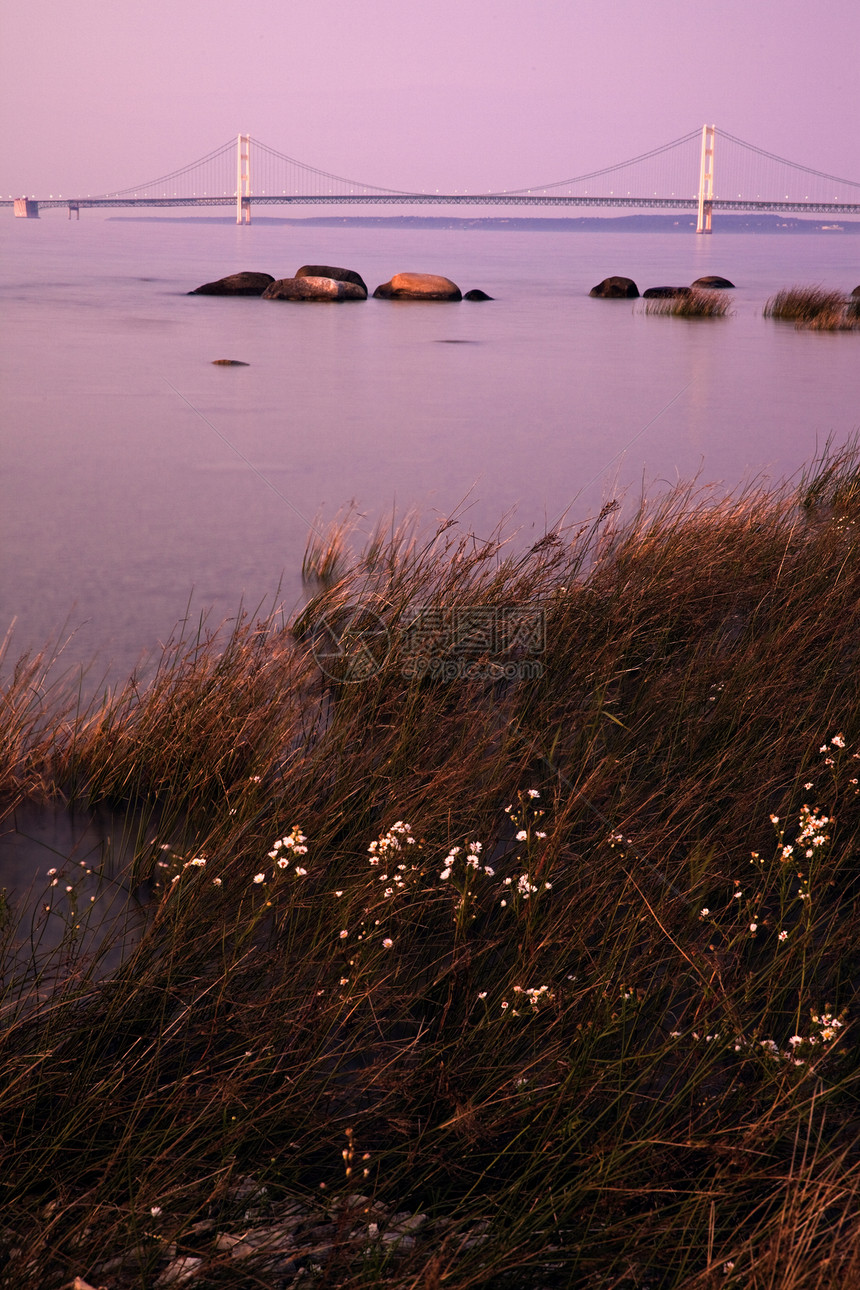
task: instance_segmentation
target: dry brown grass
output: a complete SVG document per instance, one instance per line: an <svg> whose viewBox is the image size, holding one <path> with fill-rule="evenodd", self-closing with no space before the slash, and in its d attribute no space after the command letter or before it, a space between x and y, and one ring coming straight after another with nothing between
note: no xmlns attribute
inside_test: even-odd
<svg viewBox="0 0 860 1290"><path fill-rule="evenodd" d="M262 1227L296 1197L335 1232L321 1284L348 1287L554 1287L821 1287L855 1278L858 1186L857 1009L860 691L860 549L853 537L859 458L850 450L817 463L799 492L723 498L681 490L624 523L614 513L545 538L526 553L446 527L423 539L415 525L378 532L288 634L279 622L243 623L227 636L175 641L152 679L77 717L34 689L26 664L6 695L3 785L7 804L36 787L125 811L137 846L132 869L150 892L146 931L120 970L104 978L80 945L69 865L43 899L68 928L61 955L45 964L37 937L23 959L6 922L0 1046L0 1258L7 1284L58 1287L79 1275L119 1290L155 1285L170 1246L200 1259L199 1284L277 1287L293 1276L260 1255L233 1260L216 1239ZM466 679L453 668L415 669L416 609L437 611L422 641L428 658L457 665L465 649L450 629L455 611L545 614L541 675ZM343 1203L357 1192L393 1211L428 1214L414 1246L381 1245ZM321 673L311 651L320 619L346 626L343 668ZM352 607L370 602L390 635L367 671ZM299 826L308 851L281 870L272 843ZM815 848L802 840L805 803L828 817ZM500 661L499 647L476 637L468 657L484 665ZM241 1177L269 1190L253 1207L234 1199ZM376 866L370 843L398 838ZM477 868L467 862L472 840L484 843ZM532 658L521 641L501 661Z"/></svg>
<svg viewBox="0 0 860 1290"><path fill-rule="evenodd" d="M687 294L675 297L651 299L645 302L645 313L649 315L688 318L721 318L727 315L730 304L729 296L724 292L694 288Z"/></svg>

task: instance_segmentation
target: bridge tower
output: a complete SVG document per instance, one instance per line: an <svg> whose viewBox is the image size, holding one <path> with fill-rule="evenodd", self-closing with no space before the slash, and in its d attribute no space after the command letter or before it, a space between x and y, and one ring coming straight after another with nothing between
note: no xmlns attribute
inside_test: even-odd
<svg viewBox="0 0 860 1290"><path fill-rule="evenodd" d="M250 135L239 134L237 145L237 173L236 202L237 224L251 224L250 177Z"/></svg>
<svg viewBox="0 0 860 1290"><path fill-rule="evenodd" d="M698 199L697 234L712 234L712 207L714 195L714 149L715 125L704 125L702 131L700 175Z"/></svg>

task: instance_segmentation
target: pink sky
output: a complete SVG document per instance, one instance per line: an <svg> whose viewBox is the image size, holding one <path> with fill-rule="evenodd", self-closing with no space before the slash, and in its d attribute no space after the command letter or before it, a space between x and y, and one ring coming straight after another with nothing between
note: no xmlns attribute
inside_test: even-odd
<svg viewBox="0 0 860 1290"><path fill-rule="evenodd" d="M859 0L713 0L708 4L671 0L283 0L28 0L6 6L0 65L0 92L4 121L0 195L86 195L131 185L175 169L243 131L304 162L369 183L402 189L503 189L543 183L614 163L711 123L781 156L849 179L860 180L857 73L860 51Z"/></svg>

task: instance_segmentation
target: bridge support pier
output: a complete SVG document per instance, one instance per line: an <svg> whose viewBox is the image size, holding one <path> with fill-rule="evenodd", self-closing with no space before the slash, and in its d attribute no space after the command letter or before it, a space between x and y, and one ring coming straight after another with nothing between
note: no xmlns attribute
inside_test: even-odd
<svg viewBox="0 0 860 1290"><path fill-rule="evenodd" d="M15 217L26 218L30 219L39 218L39 206L38 201L25 198L14 199L13 209Z"/></svg>
<svg viewBox="0 0 860 1290"><path fill-rule="evenodd" d="M251 224L250 175L250 135L239 134L237 145L237 159L236 220L237 224Z"/></svg>
<svg viewBox="0 0 860 1290"><path fill-rule="evenodd" d="M715 127L704 124L702 134L699 190L696 234L712 234L712 210L714 194L714 149Z"/></svg>

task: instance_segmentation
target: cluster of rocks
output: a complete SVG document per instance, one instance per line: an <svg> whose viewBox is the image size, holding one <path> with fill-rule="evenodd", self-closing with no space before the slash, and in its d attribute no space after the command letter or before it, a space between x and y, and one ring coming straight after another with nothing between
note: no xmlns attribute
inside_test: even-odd
<svg viewBox="0 0 860 1290"><path fill-rule="evenodd" d="M670 298L689 295L695 290L719 290L734 289L734 284L727 279L716 275L712 275L699 278L689 286L661 286L648 288L641 294L643 298ZM640 297L640 292L635 282L628 277L614 276L605 279L590 290L590 297L609 299L631 299Z"/></svg>
<svg viewBox="0 0 860 1290"><path fill-rule="evenodd" d="M357 1193L315 1208L294 1201L272 1202L265 1187L246 1177L232 1190L238 1216L231 1222L204 1219L194 1223L182 1240L164 1244L161 1264L152 1283L156 1290L205 1283L206 1273L230 1263L238 1276L246 1270L286 1288L313 1283L314 1278L325 1278L328 1265L336 1263L340 1269L356 1261L359 1265L375 1252L387 1259L403 1257L426 1247L429 1256L451 1239L460 1253L474 1248L488 1239L489 1220L479 1218L467 1225L444 1218L430 1220L426 1213L392 1212L389 1207ZM133 1271L133 1262L118 1256L96 1266L86 1278L77 1277L62 1290L101 1290L104 1285ZM150 1235L159 1240L160 1211L153 1211Z"/></svg>
<svg viewBox="0 0 860 1290"><path fill-rule="evenodd" d="M240 272L200 286L187 294L230 296L256 296L265 299L296 301L330 301L367 300L369 292L361 276L353 270L327 265L303 265L293 277L276 279L271 274L247 271ZM373 298L390 300L457 301L485 301L493 298L481 290L473 289L463 294L457 284L445 277L433 274L405 272L396 274L389 281L378 286L373 293Z"/></svg>

